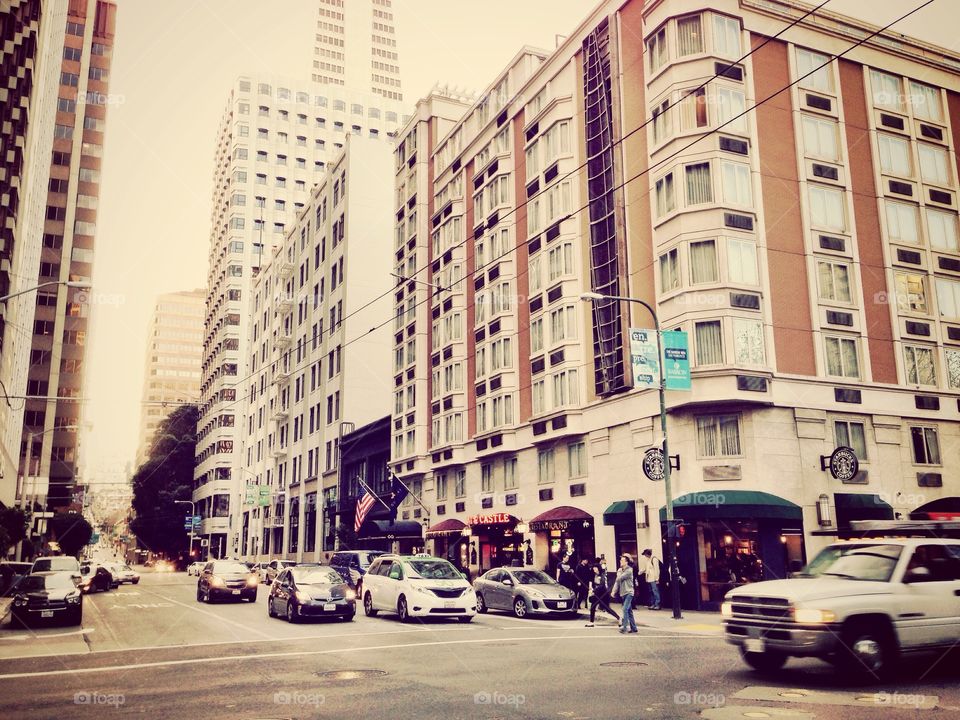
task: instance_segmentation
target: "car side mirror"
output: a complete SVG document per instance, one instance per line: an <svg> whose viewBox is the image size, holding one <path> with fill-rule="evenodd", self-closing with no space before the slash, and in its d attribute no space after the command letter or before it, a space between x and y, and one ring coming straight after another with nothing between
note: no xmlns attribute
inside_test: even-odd
<svg viewBox="0 0 960 720"><path fill-rule="evenodd" d="M932 573L930 569L926 567L920 566L907 571L903 579L903 583L907 584L919 582L926 582L930 581L932 577Z"/></svg>
<svg viewBox="0 0 960 720"><path fill-rule="evenodd" d="M502 584L506 586L513 586L513 584L514 584L512 580L508 578L507 578L503 580L502 579Z"/></svg>
<svg viewBox="0 0 960 720"><path fill-rule="evenodd" d="M467 573L463 572L460 573L460 574L463 579L469 581L469 577L468 577Z"/></svg>

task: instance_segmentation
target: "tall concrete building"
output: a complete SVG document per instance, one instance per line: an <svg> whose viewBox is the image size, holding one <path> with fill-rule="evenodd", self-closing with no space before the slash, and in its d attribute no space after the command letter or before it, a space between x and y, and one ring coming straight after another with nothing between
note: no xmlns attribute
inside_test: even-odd
<svg viewBox="0 0 960 720"><path fill-rule="evenodd" d="M32 337L30 328L36 304L35 285L39 264L56 110L56 95L66 22L67 1L16 0L0 5L3 44L0 48L0 67L5 86L0 97L0 116L4 119L0 132L0 296L9 298L0 302L0 387L6 395L22 396L26 388ZM0 504L9 506L23 499L23 488L18 485L24 402L17 398L0 404Z"/></svg>
<svg viewBox="0 0 960 720"><path fill-rule="evenodd" d="M239 429L252 358L249 343L252 314L253 281L290 232L309 203L314 185L325 176L327 165L343 150L348 135L389 144L403 121L399 103L369 92L320 84L305 89L274 78L239 77L232 91L219 128L215 165L206 310L194 498L205 517L200 531L213 548L235 548L239 542L239 489L243 480Z"/></svg>
<svg viewBox="0 0 960 720"><path fill-rule="evenodd" d="M163 294L158 297L148 328L139 440L137 456L138 465L144 462L151 448L157 426L178 406L199 402L200 386L200 369L202 361L206 290L194 290Z"/></svg>
<svg viewBox="0 0 960 720"><path fill-rule="evenodd" d="M715 608L729 584L782 576L833 537L849 537L854 519L956 517L960 514L960 259L957 144L960 139L960 54L931 45L827 11L801 20L810 7L787 0L604 1L552 53L522 50L461 119L434 137L419 112L399 136L396 163L398 260L407 263L405 236L432 237L428 249L403 273L442 287L425 294L411 325L394 337L396 387L430 368L426 394L415 388L414 434L405 429L408 408L395 406L392 466L431 508L430 548L479 570L520 559L553 568L565 555L610 557L651 547L663 558L666 492L641 472L643 457L661 441L657 390L635 386L631 328L652 329L652 319L640 303L606 299L582 302L583 292L633 297L655 308L662 328L686 331L693 388L667 392L669 450L680 466L672 473L674 508L688 528L678 544L685 607ZM429 182L412 230L403 202L411 179ZM839 448L852 448L860 469L829 468L829 457ZM407 312L406 288L394 298L397 317ZM407 344L426 322L426 341Z"/></svg>
<svg viewBox="0 0 960 720"><path fill-rule="evenodd" d="M325 85L342 86L356 90L365 89L384 98L399 101L403 100L396 29L392 0L320 0L315 40L312 77L313 81Z"/></svg>
<svg viewBox="0 0 960 720"><path fill-rule="evenodd" d="M91 302L86 291L65 288L66 283L88 284L92 274L101 168L109 93L109 81L117 6L107 0L70 0L66 17L56 107L40 261L35 284L45 285L35 295L36 308L32 318L32 347L26 385L21 472L36 476L36 496L51 509L69 504L79 461L79 436L75 429L81 421L84 359Z"/></svg>
<svg viewBox="0 0 960 720"><path fill-rule="evenodd" d="M254 558L286 557L300 561L318 561L329 547L318 510L336 500L340 438L348 431L389 415L392 385L390 370L391 322L384 320L393 283L391 255L383 251L383 240L391 234L391 182L392 144L357 136L348 138L344 150L328 164L292 229L253 284L249 376L241 386L242 438L240 485L244 487L238 556ZM260 497L267 498L270 504L260 507Z"/></svg>

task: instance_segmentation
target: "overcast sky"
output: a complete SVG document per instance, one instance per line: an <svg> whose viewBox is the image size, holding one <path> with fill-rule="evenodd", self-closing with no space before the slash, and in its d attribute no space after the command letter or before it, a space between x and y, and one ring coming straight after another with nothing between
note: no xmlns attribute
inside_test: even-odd
<svg viewBox="0 0 960 720"><path fill-rule="evenodd" d="M162 2L118 0L118 22L110 86L113 101L108 114L94 277L94 315L87 361L87 419L94 424L84 440L86 479L116 479L135 455L138 438L147 324L157 294L206 286L213 157L218 124L233 78L242 73L267 73L297 79L310 78L317 5L316 0L166 0ZM591 0L394 0L404 95L412 106L436 81L480 91L523 44L553 49L556 35L569 33L596 3ZM901 32L945 46L956 45L955 0L939 0L896 28ZM918 4L921 0L832 0L826 7L882 26ZM384 306L384 317L392 316L392 307Z"/></svg>

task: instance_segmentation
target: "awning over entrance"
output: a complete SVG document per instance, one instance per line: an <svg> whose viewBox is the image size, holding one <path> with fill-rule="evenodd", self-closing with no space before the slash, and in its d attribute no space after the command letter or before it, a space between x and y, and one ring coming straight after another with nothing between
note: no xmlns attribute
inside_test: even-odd
<svg viewBox="0 0 960 720"><path fill-rule="evenodd" d="M709 518L724 519L742 518L757 519L764 518L802 521L802 510L800 506L782 498L763 491L723 490L690 493L674 499L674 514L677 519L690 520ZM660 521L666 520L666 507L660 508Z"/></svg>
<svg viewBox="0 0 960 720"><path fill-rule="evenodd" d="M615 501L603 512L604 525L634 525L636 521L635 502L626 500L624 501Z"/></svg>
<svg viewBox="0 0 960 720"><path fill-rule="evenodd" d="M893 508L878 495L866 493L834 493L838 529L848 527L851 520L889 520L894 518Z"/></svg>
<svg viewBox="0 0 960 720"><path fill-rule="evenodd" d="M593 527L593 516L577 508L570 506L559 506L538 515L528 523L531 532L543 532L552 530L585 529Z"/></svg>
<svg viewBox="0 0 960 720"><path fill-rule="evenodd" d="M386 520L372 520L368 519L361 529L357 539L383 539L392 540L399 539L422 538L423 527L417 521L404 520L393 522Z"/></svg>
<svg viewBox="0 0 960 720"><path fill-rule="evenodd" d="M451 518L445 520L430 527L425 534L426 538L437 538L444 537L461 536L462 532L466 525L461 520Z"/></svg>
<svg viewBox="0 0 960 720"><path fill-rule="evenodd" d="M910 520L937 520L941 521L960 520L960 497L944 497L922 505L910 513Z"/></svg>

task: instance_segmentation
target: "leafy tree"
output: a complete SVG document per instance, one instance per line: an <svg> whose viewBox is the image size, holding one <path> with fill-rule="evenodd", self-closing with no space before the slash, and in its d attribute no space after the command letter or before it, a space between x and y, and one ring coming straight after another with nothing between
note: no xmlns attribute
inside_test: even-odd
<svg viewBox="0 0 960 720"><path fill-rule="evenodd" d="M132 479L133 493L132 505L135 516L129 525L141 544L152 551L175 556L187 549L189 533L183 527L185 505L175 505L174 500L191 500L195 459L196 427L199 414L196 406L190 405L175 409L157 428L155 439L147 460L138 468Z"/></svg>
<svg viewBox="0 0 960 720"><path fill-rule="evenodd" d="M48 532L58 543L62 552L66 555L77 556L82 549L87 545L93 533L93 529L89 522L80 513L72 512L55 513L48 521Z"/></svg>
<svg viewBox="0 0 960 720"><path fill-rule="evenodd" d="M12 507L0 509L0 558L5 557L10 548L26 538L29 524L29 513L19 508Z"/></svg>

